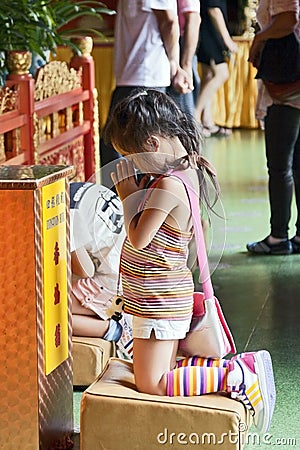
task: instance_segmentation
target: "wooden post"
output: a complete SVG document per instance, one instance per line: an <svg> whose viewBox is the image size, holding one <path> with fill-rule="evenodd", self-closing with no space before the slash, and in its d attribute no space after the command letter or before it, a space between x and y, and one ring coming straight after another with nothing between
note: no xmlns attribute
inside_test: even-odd
<svg viewBox="0 0 300 450"><path fill-rule="evenodd" d="M8 64L11 70L7 77L7 85L10 87L16 84L19 86L19 113L26 118L24 125L20 129L20 145L22 150L25 154L25 159L28 164L34 164L34 145L33 138L34 130L33 123L34 101L34 80L29 72L29 70L31 63L31 56L30 52L11 52L10 59Z"/></svg>
<svg viewBox="0 0 300 450"><path fill-rule="evenodd" d="M92 38L88 37L75 38L74 41L78 46L82 52L81 56L76 55L71 59L70 66L77 70L82 66L82 83L83 89L89 91L89 99L83 103L83 109L84 121L88 121L91 125L88 132L84 135L84 143L85 151L84 149L85 163L85 179L88 180L95 174L95 152L100 152L99 148L95 148L95 132L94 128L95 114L94 107L95 109L94 99L95 79L94 75L95 71L94 61L91 55L93 44Z"/></svg>

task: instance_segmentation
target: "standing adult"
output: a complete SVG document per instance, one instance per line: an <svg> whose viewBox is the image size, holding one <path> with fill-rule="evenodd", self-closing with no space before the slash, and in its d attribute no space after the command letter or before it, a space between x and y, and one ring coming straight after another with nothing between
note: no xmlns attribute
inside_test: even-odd
<svg viewBox="0 0 300 450"><path fill-rule="evenodd" d="M227 13L226 0L200 0L201 8L200 12L201 16L201 20L199 40L199 45L197 51L198 60L201 64L201 88L196 107L195 116L203 125L203 133L206 137L215 136L222 136L230 134L230 130L218 126L214 123L212 111L212 104L213 96L221 86L225 83L229 76L228 65L226 61L228 54L237 52L237 46L229 34L227 23Z"/></svg>
<svg viewBox="0 0 300 450"><path fill-rule="evenodd" d="M193 87L193 91L183 94L177 91L172 85L167 88L167 92L178 105L183 112L194 116L196 103L199 94L200 84L200 80L198 72L198 66L196 54L199 30L201 20L200 15L200 5L199 0L177 0L178 16L180 31L180 65L186 72L188 74L190 86Z"/></svg>
<svg viewBox="0 0 300 450"><path fill-rule="evenodd" d="M275 255L280 254L300 253L300 99L287 102L279 102L271 98L262 83L257 106L258 119L264 119L266 155L269 179L270 227L270 234L261 241L249 243L246 247L250 253ZM261 54L265 41L271 38L277 39L294 33L300 38L300 24L299 19L300 5L299 0L261 0L257 12L257 19L261 29L255 36L250 52L250 60L256 68L259 65ZM291 216L291 205L294 188L297 208L296 235L290 240L288 235Z"/></svg>
<svg viewBox="0 0 300 450"><path fill-rule="evenodd" d="M112 95L110 107L109 116L117 103L130 95L133 90L140 87L152 88L164 91L171 83L180 92L184 93L189 92L192 88L188 74L179 65L179 26L177 14L177 5L176 0L118 0L115 30L114 65L114 71L116 82L116 87ZM104 167L121 156L118 153L111 144L106 144L101 138L100 145L100 152L102 171L102 184L111 187L110 173L112 169L111 163L107 168Z"/></svg>

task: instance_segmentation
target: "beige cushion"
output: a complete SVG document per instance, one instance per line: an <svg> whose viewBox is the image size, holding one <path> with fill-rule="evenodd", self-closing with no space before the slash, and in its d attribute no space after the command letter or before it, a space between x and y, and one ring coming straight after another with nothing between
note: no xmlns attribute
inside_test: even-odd
<svg viewBox="0 0 300 450"><path fill-rule="evenodd" d="M115 344L100 338L79 337L73 336L72 341L73 369L73 386L88 386L98 377L110 357L115 355Z"/></svg>
<svg viewBox="0 0 300 450"><path fill-rule="evenodd" d="M219 447L223 450L243 449L242 444L244 425L250 423L244 407L240 402L233 400L222 394L213 394L196 397L177 397L157 396L139 393L136 389L131 362L115 358L111 358L100 376L83 394L81 408L81 430L80 434L81 450L140 450L167 449L172 450L181 448L209 450ZM219 446L223 435L224 443Z"/></svg>

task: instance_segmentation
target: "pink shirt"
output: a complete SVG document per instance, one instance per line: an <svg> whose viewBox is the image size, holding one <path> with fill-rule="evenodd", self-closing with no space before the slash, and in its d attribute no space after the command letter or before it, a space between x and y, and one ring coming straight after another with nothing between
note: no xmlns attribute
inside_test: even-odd
<svg viewBox="0 0 300 450"><path fill-rule="evenodd" d="M180 30L180 35L182 36L184 35L185 19L184 14L188 12L195 12L200 13L200 1L198 0L177 0L177 6L179 22Z"/></svg>
<svg viewBox="0 0 300 450"><path fill-rule="evenodd" d="M299 20L300 0L260 0L260 2L257 11L257 19L259 24L261 28L265 28L271 21L272 17L276 15L284 12L293 11L297 12ZM296 32L300 38L300 22L298 19L298 24L296 30Z"/></svg>

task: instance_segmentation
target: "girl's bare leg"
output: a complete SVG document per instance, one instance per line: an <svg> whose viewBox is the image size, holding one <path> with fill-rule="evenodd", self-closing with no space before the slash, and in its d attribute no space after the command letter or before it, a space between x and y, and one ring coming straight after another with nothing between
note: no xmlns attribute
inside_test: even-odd
<svg viewBox="0 0 300 450"><path fill-rule="evenodd" d="M137 389L141 392L157 395L166 395L167 378L166 376L169 371L175 368L176 362L176 357L178 346L178 340L157 340L152 332L150 339L140 339L134 338L133 351L133 367Z"/></svg>

